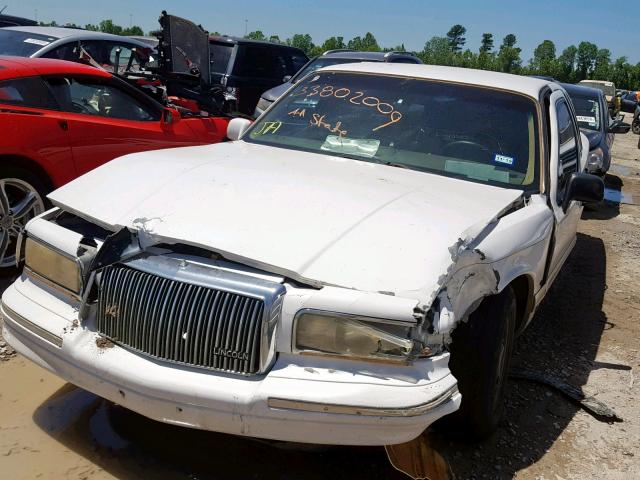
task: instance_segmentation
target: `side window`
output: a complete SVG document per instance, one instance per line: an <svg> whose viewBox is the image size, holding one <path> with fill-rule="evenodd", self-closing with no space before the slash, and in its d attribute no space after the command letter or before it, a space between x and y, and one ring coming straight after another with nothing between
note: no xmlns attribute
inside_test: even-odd
<svg viewBox="0 0 640 480"><path fill-rule="evenodd" d="M156 121L160 119L160 112L153 108L140 102L134 97L117 87L107 83L97 82L92 79L61 77L51 77L46 80L62 110L70 112L103 117L137 121Z"/></svg>
<svg viewBox="0 0 640 480"><path fill-rule="evenodd" d="M131 45L113 43L108 45L108 54L110 71L115 71L117 51L120 48L119 65L120 72L124 72L128 65L131 59L131 71L141 71L141 65L139 61L139 57L135 54Z"/></svg>
<svg viewBox="0 0 640 480"><path fill-rule="evenodd" d="M573 115L565 100L559 100L556 104L556 108L558 127L559 142L558 161L558 180L557 201L560 205L564 197L567 182L571 174L578 171L579 147L579 137L573 119Z"/></svg>
<svg viewBox="0 0 640 480"><path fill-rule="evenodd" d="M43 58L48 58L64 60L77 62L79 59L79 53L77 50L78 42L72 42L60 46L42 55Z"/></svg>
<svg viewBox="0 0 640 480"><path fill-rule="evenodd" d="M0 81L0 104L4 104L19 105L29 107L57 110L58 107L54 98L44 82L40 77L28 77L22 78Z"/></svg>
<svg viewBox="0 0 640 480"><path fill-rule="evenodd" d="M277 78L275 64L269 48L258 46L247 45L239 47L243 50L240 67L236 73L237 75L246 77L267 78Z"/></svg>

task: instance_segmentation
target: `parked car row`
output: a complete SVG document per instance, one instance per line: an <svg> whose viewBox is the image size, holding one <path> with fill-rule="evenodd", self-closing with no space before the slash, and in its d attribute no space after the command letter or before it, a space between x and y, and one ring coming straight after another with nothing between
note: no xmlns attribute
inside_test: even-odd
<svg viewBox="0 0 640 480"><path fill-rule="evenodd" d="M579 85L561 84L570 97L575 109L577 122L580 129L589 140L589 154L586 166L587 172L604 176L611 166L611 150L614 140L614 134L626 134L630 129L630 125L619 120L611 118L606 98L602 90L586 87Z"/></svg>

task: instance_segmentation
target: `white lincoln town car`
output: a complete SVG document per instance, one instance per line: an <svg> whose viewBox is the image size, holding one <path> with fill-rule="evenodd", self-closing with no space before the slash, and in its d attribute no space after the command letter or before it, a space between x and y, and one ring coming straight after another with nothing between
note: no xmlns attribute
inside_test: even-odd
<svg viewBox="0 0 640 480"><path fill-rule="evenodd" d="M436 420L445 431L463 431L468 437L481 438L492 432L500 416L504 384L515 336L525 328L573 247L583 203L602 199L603 180L584 172L588 146L577 125L573 107L564 89L552 82L491 72L420 65L359 63L336 66L314 72L296 84L253 123L242 119L231 120L227 143L133 154L110 162L49 195L54 208L27 223L18 246L20 276L2 295L3 335L18 352L67 381L156 420L201 429L280 440L329 444L386 445L410 441Z"/></svg>

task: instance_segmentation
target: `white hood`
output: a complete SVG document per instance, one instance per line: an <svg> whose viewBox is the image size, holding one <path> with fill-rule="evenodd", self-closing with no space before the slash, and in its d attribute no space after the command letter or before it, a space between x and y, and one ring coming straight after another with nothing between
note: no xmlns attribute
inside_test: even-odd
<svg viewBox="0 0 640 480"><path fill-rule="evenodd" d="M469 232L485 226L520 196L520 192L399 168L330 156L256 145L240 141L209 146L162 150L135 154L116 159L52 193L49 197L55 205L114 230L124 226L138 230L153 241L165 241L200 246L220 253L228 259L301 280L371 291L392 292L397 295L420 299L433 288L452 262L451 247Z"/></svg>

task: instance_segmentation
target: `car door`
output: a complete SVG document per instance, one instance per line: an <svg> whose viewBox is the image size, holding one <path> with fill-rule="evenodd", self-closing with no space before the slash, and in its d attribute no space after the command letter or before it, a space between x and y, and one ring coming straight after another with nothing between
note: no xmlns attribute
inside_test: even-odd
<svg viewBox="0 0 640 480"><path fill-rule="evenodd" d="M58 106L43 80L38 76L1 80L0 83L0 154L24 157L36 162L47 172L54 186L62 185L76 176L67 129L65 114L59 111Z"/></svg>
<svg viewBox="0 0 640 480"><path fill-rule="evenodd" d="M162 106L134 89L114 79L80 76L53 76L45 78L62 110L66 112L69 138L76 168L80 175L122 155L142 151L205 143L198 138L185 122L166 123L162 122Z"/></svg>
<svg viewBox="0 0 640 480"><path fill-rule="evenodd" d="M550 266L550 275L552 280L566 259L575 243L577 226L582 210L581 202L571 201L566 211L562 208L564 197L567 193L568 181L572 174L579 171L582 152L582 143L578 127L575 121L575 114L567 97L560 91L554 91L550 97L550 129L551 133L549 178L550 178L549 198L556 222L554 245Z"/></svg>

